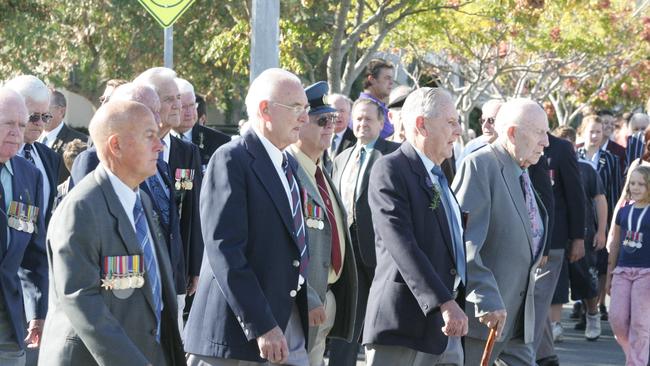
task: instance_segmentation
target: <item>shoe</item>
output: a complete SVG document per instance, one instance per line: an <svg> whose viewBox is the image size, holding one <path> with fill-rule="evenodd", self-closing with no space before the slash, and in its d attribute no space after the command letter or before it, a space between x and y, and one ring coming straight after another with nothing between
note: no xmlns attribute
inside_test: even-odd
<svg viewBox="0 0 650 366"><path fill-rule="evenodd" d="M596 341L601 334L601 322L599 314L586 314L586 321L585 338L589 341Z"/></svg>
<svg viewBox="0 0 650 366"><path fill-rule="evenodd" d="M536 361L537 365L538 366L559 366L559 361L558 356L554 355L552 356L546 357L542 359Z"/></svg>
<svg viewBox="0 0 650 366"><path fill-rule="evenodd" d="M580 319L581 315L583 314L582 307L582 303L579 301L578 301L573 304L573 308L571 313L570 315L570 319Z"/></svg>
<svg viewBox="0 0 650 366"><path fill-rule="evenodd" d="M601 320L606 321L608 320L608 314L606 306L604 304L600 304L602 305L599 305L599 309L601 316Z"/></svg>
<svg viewBox="0 0 650 366"><path fill-rule="evenodd" d="M556 342L562 342L563 340L563 330L562 325L558 322L552 322L552 327L553 341Z"/></svg>
<svg viewBox="0 0 650 366"><path fill-rule="evenodd" d="M585 316L584 312L581 316L579 321L575 324L574 329L577 330L584 331L586 328L586 323Z"/></svg>

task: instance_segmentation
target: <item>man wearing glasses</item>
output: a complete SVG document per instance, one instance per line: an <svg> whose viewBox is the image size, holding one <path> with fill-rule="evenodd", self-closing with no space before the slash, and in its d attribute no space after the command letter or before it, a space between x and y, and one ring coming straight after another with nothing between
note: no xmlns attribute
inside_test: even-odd
<svg viewBox="0 0 650 366"><path fill-rule="evenodd" d="M459 168L465 157L480 148L495 141L498 136L494 127L494 122L497 114L503 102L499 100L494 99L488 101L483 105L482 110L481 123L482 135L468 142L465 147L460 157L456 162L456 167Z"/></svg>
<svg viewBox="0 0 650 366"><path fill-rule="evenodd" d="M57 192L56 188L58 183L60 170L65 168L59 155L42 143L37 142L43 131L45 126L50 123L52 116L49 112L50 93L46 85L39 79L31 75L21 75L7 82L6 86L21 94L25 101L29 115L28 122L24 132L24 144L17 153L33 164L39 169L43 177L43 204L42 208L45 219L46 230L51 216L51 208Z"/></svg>
<svg viewBox="0 0 650 366"><path fill-rule="evenodd" d="M323 359L327 337L334 337L351 342L353 337L357 300L357 280L356 265L349 235L346 226L345 207L328 174L323 171L322 157L324 152L330 145L337 117L335 109L324 103L323 97L329 92L327 82L321 81L305 89L310 106L309 121L301 127L299 140L287 150L298 162L297 176L303 187L303 207L310 252L310 261L316 265L309 266L308 274L307 293L309 312L309 363L313 366L324 366Z"/></svg>

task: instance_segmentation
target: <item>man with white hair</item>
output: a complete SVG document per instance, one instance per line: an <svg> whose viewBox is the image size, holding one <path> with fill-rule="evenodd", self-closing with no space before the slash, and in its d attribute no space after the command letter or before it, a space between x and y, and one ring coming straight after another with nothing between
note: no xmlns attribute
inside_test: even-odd
<svg viewBox="0 0 650 366"><path fill-rule="evenodd" d="M492 99L484 103L481 109L482 113L480 120L481 124L482 135L468 142L465 146L460 156L456 162L457 168L459 168L463 161L468 155L482 147L493 142L498 137L494 127L495 118L503 102L502 100Z"/></svg>
<svg viewBox="0 0 650 366"><path fill-rule="evenodd" d="M489 364L499 360L508 365L531 365L535 362L532 344L534 332L534 286L536 269L542 259L548 224L546 209L531 184L528 167L538 162L548 141L548 122L544 110L532 100L523 98L510 100L502 105L496 117L495 126L498 137L493 143L468 156L463 162L452 186L462 208L470 213L465 235L467 250L467 297L466 312L469 318L469 332L465 340L465 356L467 365L479 365L490 328L496 330L497 340Z"/></svg>
<svg viewBox="0 0 650 366"><path fill-rule="evenodd" d="M198 288L185 330L185 349L188 354L188 365L247 365L267 361L271 364L309 365L305 337L308 333L307 287L305 283L309 254L307 247L300 189L296 178L297 162L282 150L298 140L301 127L308 119L309 104L299 78L288 71L274 68L263 71L252 83L245 101L251 128L239 138L217 150L208 165L201 202L202 227L206 244Z"/></svg>
<svg viewBox="0 0 650 366"><path fill-rule="evenodd" d="M175 78L181 97L181 121L178 127L174 128L171 133L182 140L191 142L198 147L201 156L202 174L215 150L231 140L229 136L212 128L206 127L198 123L197 105L194 87L187 80L179 78Z"/></svg>
<svg viewBox="0 0 650 366"><path fill-rule="evenodd" d="M452 156L453 144L461 131L451 94L440 88L422 88L414 91L407 97L402 109L406 140L397 150L378 160L370 173L369 198L375 232L377 265L368 300L363 333L367 364L372 366L395 365L463 365L463 353L460 339L467 333L468 319L462 309L464 286L467 281L461 212L441 168L442 161Z"/></svg>
<svg viewBox="0 0 650 366"><path fill-rule="evenodd" d="M45 228L42 207L42 180L40 171L30 163L16 154L23 141L23 133L27 124L29 114L21 95L6 87L1 87L0 95L0 250L0 364L10 366L20 366L25 364L25 349L38 347L47 309L48 295L47 257L45 249Z"/></svg>
<svg viewBox="0 0 650 366"><path fill-rule="evenodd" d="M349 147L356 143L356 138L352 130L349 126L351 119L352 100L343 94L334 93L327 96L327 101L330 106L337 110L333 136L332 137L331 145L323 154L323 164L326 171L331 174L333 162L337 155Z"/></svg>
<svg viewBox="0 0 650 366"><path fill-rule="evenodd" d="M199 212L199 196L201 188L202 176L201 160L198 148L188 141L184 141L170 134L171 130L179 127L181 120L181 94L175 80L177 76L173 70L162 67L155 67L145 71L133 80L134 84L143 84L152 86L158 95L160 102L160 112L159 135L164 148L161 154L159 163L168 175L165 179L173 181L173 190L155 187L156 181L151 178L153 199L163 207L166 198L172 197L176 198L176 205L180 210L181 239L183 244L184 274L175 273L175 278L178 296L178 304L179 312L183 311L185 303L185 295L192 295L196 290L203 252L204 241L201 232L201 220ZM167 222L167 209L163 208L164 213L163 222Z"/></svg>
<svg viewBox="0 0 650 366"><path fill-rule="evenodd" d="M42 185L44 201L42 208L44 214L46 230L48 225L59 179L60 170L65 168L61 157L45 145L37 142L43 131L45 125L50 123L52 116L49 112L50 93L46 85L39 79L31 75L21 75L7 82L5 86L12 89L23 96L29 115L29 121L24 132L24 143L19 150L18 154L34 164L41 172L43 180Z"/></svg>
<svg viewBox="0 0 650 366"><path fill-rule="evenodd" d="M635 134L639 132L644 132L646 128L650 125L650 117L645 113L634 113L630 119L628 123L627 130L628 128L628 134L631 135Z"/></svg>

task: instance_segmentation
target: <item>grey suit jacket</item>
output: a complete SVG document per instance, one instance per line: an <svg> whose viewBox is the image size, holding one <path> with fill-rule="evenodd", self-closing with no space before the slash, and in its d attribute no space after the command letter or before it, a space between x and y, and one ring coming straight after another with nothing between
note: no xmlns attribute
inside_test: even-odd
<svg viewBox="0 0 650 366"><path fill-rule="evenodd" d="M141 193L143 205L153 240L161 279L163 302L160 344L156 339L157 325L151 288L146 276L143 288L123 291L118 298L116 290L109 290L101 287L102 263L105 256L143 255L133 228L109 180L106 170L101 165L75 187L57 209L48 233L47 242L50 282L50 301L39 358L42 365L177 365L184 364L182 345L176 323L176 300L170 263L163 237L147 196Z"/></svg>
<svg viewBox="0 0 650 366"><path fill-rule="evenodd" d="M469 337L487 339L489 329L478 321L478 317L492 311L503 309L507 310L507 320L500 340L510 337L522 305L523 309L524 342L533 341L534 327L534 290L535 272L543 253L543 247L534 259L532 251L532 237L529 218L519 178L521 173L516 163L505 149L497 142L475 152L464 160L453 182L452 187L463 210L469 212L469 218L465 232L467 252L467 281L466 312L469 318ZM545 228L549 227L547 213L538 195L537 202L540 209ZM547 229L541 242L546 242Z"/></svg>
<svg viewBox="0 0 650 366"><path fill-rule="evenodd" d="M321 213L318 219L324 222L323 230L306 226L309 255L309 262L307 278L307 296L309 311L324 304L325 297L328 286L328 277L331 264L331 246L332 234L331 225L326 214L326 207L320 195L318 190L302 166L298 165L297 176L307 197L303 204L304 208L315 204L319 207ZM351 343L356 319L357 293L357 268L349 233L344 227L338 227L344 232L345 242L345 248L343 266L340 278L331 288L336 300L336 312L334 325L329 334L328 338L339 338ZM335 194L331 199L335 200L341 209L343 223L346 219L345 209L333 183L328 174L324 173L325 178ZM309 327L309 343L310 347L314 345L317 332L319 327ZM305 221L314 215L305 209L304 213ZM288 150L290 154L294 153Z"/></svg>

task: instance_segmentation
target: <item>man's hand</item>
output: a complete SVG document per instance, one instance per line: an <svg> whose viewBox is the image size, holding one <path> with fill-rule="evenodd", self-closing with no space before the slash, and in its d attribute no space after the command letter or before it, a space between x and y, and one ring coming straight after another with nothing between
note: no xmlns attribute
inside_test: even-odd
<svg viewBox="0 0 650 366"><path fill-rule="evenodd" d="M496 310L497 311L490 312L480 317L479 321L484 324L491 329L496 329L496 334L497 340L501 336L503 328L505 324L507 316L506 309Z"/></svg>
<svg viewBox="0 0 650 366"><path fill-rule="evenodd" d="M584 243L584 239L573 239L571 245L570 252L568 257L569 263L573 263L583 258L585 254Z"/></svg>
<svg viewBox="0 0 650 366"><path fill-rule="evenodd" d="M456 336L460 337L466 335L468 331L468 319L465 313L458 305L455 300L449 300L441 305L440 307L445 325L441 328L444 334L448 336Z"/></svg>
<svg viewBox="0 0 650 366"><path fill-rule="evenodd" d="M258 347L260 351L260 357L274 363L281 364L286 362L289 354L286 338L280 328L276 326L265 334L257 338Z"/></svg>
<svg viewBox="0 0 650 366"><path fill-rule="evenodd" d="M188 296L192 296L195 293L198 286L199 276L192 276L188 284L187 290L187 294Z"/></svg>
<svg viewBox="0 0 650 366"><path fill-rule="evenodd" d="M309 326L313 327L322 325L325 321L326 319L326 315L325 311L324 306L321 305L309 311Z"/></svg>
<svg viewBox="0 0 650 366"><path fill-rule="evenodd" d="M27 331L28 331L27 336L24 341L26 342L28 348L39 348L42 336L44 321L43 319L34 319L29 322Z"/></svg>
<svg viewBox="0 0 650 366"><path fill-rule="evenodd" d="M606 238L606 234L604 230L599 230L596 234L594 238L594 241L593 246L595 251L601 250L605 247L607 239Z"/></svg>

